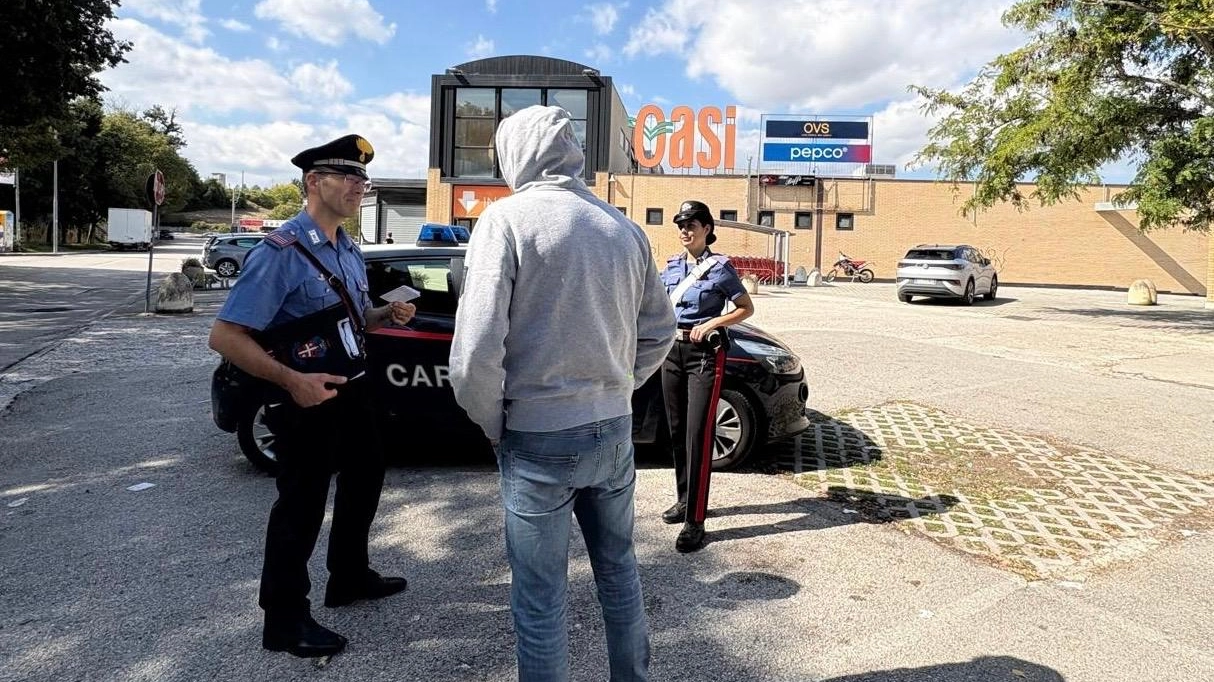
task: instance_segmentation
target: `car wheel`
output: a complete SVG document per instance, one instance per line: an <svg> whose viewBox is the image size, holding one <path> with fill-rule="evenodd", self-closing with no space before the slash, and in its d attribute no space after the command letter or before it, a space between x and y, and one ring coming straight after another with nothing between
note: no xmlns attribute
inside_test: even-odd
<svg viewBox="0 0 1214 682"><path fill-rule="evenodd" d="M906 303L911 303L913 298L912 294L898 294L898 298L901 302Z"/></svg>
<svg viewBox="0 0 1214 682"><path fill-rule="evenodd" d="M721 392L716 411L716 431L713 449L712 469L721 471L733 469L741 465L750 455L754 448L757 425L755 411L749 399L740 392L728 389Z"/></svg>
<svg viewBox="0 0 1214 682"><path fill-rule="evenodd" d="M989 291L984 296L985 300L995 301L998 287L998 280L996 275L992 275Z"/></svg>
<svg viewBox="0 0 1214 682"><path fill-rule="evenodd" d="M237 435L240 448L245 457L258 469L273 476L277 476L279 465L274 448L276 436L265 423L265 406L260 406L254 413L239 421L237 428Z"/></svg>
<svg viewBox="0 0 1214 682"><path fill-rule="evenodd" d="M973 279L969 279L967 282L966 288L962 298L962 303L968 306L973 305L975 298L975 285Z"/></svg>
<svg viewBox="0 0 1214 682"><path fill-rule="evenodd" d="M861 269L858 274L859 281L862 283L867 283L871 282L874 278L874 274L872 270L866 269Z"/></svg>
<svg viewBox="0 0 1214 682"><path fill-rule="evenodd" d="M234 261L225 259L218 262L215 267L216 272L222 277L228 278L234 276L238 269L236 264Z"/></svg>

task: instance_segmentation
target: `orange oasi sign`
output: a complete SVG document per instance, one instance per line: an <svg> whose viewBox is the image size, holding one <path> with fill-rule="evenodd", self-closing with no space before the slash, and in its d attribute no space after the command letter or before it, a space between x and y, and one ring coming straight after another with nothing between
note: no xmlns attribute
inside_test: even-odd
<svg viewBox="0 0 1214 682"><path fill-rule="evenodd" d="M708 106L696 112L686 105L672 108L670 118L666 119L661 108L653 104L646 104L640 108L635 119L633 137L633 150L639 165L645 168L657 168L665 159L672 168L733 169L735 165L736 106L726 106L723 117L719 107ZM697 151L697 136L703 147Z"/></svg>

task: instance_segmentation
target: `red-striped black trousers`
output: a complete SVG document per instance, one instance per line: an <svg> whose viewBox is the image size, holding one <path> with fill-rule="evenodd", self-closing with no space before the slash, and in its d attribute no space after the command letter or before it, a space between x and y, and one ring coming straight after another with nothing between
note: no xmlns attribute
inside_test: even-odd
<svg viewBox="0 0 1214 682"><path fill-rule="evenodd" d="M703 524L707 511L717 404L720 395L725 363L725 347L713 348L707 344L676 341L662 366L662 385L672 444L678 501L687 504L687 521Z"/></svg>

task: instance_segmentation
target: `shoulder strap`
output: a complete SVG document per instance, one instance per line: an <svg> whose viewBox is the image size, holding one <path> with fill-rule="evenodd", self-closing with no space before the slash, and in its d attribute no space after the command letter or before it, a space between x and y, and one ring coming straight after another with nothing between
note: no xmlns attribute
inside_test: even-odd
<svg viewBox="0 0 1214 682"><path fill-rule="evenodd" d="M724 262L724 257L716 255L712 255L699 263L692 269L670 294L670 298L672 305L677 305L681 300L683 295L686 291L694 282L702 277L713 267L719 263Z"/></svg>
<svg viewBox="0 0 1214 682"><path fill-rule="evenodd" d="M343 281L328 270L315 255L299 241L291 241L291 245L297 248L325 278L325 280L338 294L350 315L352 323L360 323L363 319L363 313L356 308L350 295Z"/></svg>

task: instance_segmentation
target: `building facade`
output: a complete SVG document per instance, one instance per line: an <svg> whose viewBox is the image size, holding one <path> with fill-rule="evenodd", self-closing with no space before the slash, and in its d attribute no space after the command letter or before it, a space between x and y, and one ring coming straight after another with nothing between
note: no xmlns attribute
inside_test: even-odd
<svg viewBox="0 0 1214 682"><path fill-rule="evenodd" d="M1160 291L1204 296L1214 302L1208 283L1214 268L1214 254L1207 235L1176 230L1139 233L1134 210L1116 210L1108 203L1123 186L1088 187L1077 200L1020 212L1007 203L967 217L958 210L968 188L941 182L880 177L822 177L801 179L801 184L768 183L771 178L727 169L711 173L641 168L633 148L633 123L610 78L585 65L547 57L513 56L467 62L432 77L430 168L425 183L425 217L428 222L461 224L474 229L477 217L492 201L509 194L493 160L492 135L499 120L530 104L556 104L569 110L586 154L586 182L597 195L622 211L646 230L659 261L681 249L670 220L683 200L695 199L706 202L719 218L774 227L790 235L788 253L791 268L828 269L840 253L872 262L877 278L892 279L898 260L912 245L970 243L999 265L1001 283L1124 288L1139 277L1153 280ZM726 255L779 258L773 238L760 232L722 229L714 249Z"/></svg>

